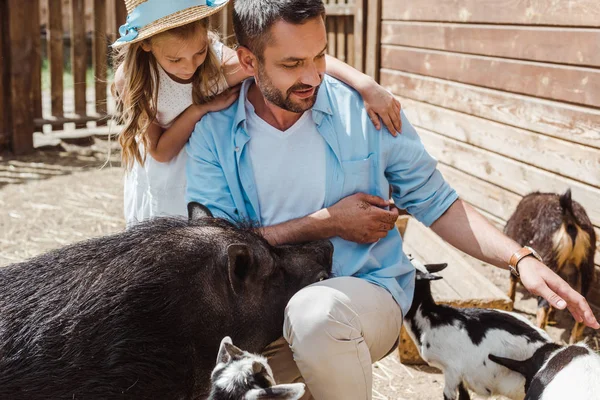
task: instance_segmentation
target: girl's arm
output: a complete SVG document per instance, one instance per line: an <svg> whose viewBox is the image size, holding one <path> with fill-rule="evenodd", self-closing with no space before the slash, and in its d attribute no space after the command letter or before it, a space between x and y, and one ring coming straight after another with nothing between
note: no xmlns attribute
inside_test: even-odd
<svg viewBox="0 0 600 400"><path fill-rule="evenodd" d="M208 103L197 105L191 105L182 113L177 118L171 127L166 130L162 128L155 122L152 123L146 132L146 134L150 141L150 146L149 153L157 162L168 162L180 153L187 142L196 124L207 112L216 111L226 108L230 105L237 99L240 87L236 86L229 89L220 94Z"/></svg>
<svg viewBox="0 0 600 400"><path fill-rule="evenodd" d="M358 91L361 95L364 101L365 107L373 123L378 130L381 128L379 117L383 122L391 134L395 136L401 132L400 103L393 95L368 76L339 60L328 55L326 57L326 73L344 82ZM223 46L222 64L225 78L229 86L237 85L245 79L249 77L241 68L235 51L226 46Z"/></svg>

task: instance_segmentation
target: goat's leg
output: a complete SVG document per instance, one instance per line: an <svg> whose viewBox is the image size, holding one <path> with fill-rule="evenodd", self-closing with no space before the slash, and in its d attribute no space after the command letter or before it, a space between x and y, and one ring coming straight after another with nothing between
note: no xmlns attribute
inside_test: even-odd
<svg viewBox="0 0 600 400"><path fill-rule="evenodd" d="M512 274L510 274L510 284L508 294L507 293L508 296L514 304L516 293L516 288L518 281L517 277L516 277Z"/></svg>
<svg viewBox="0 0 600 400"><path fill-rule="evenodd" d="M444 371L445 386L444 387L444 400L458 400L456 399L462 400L461 398L457 398L457 392L462 382L459 376L458 376L453 373L449 373L446 371Z"/></svg>
<svg viewBox="0 0 600 400"><path fill-rule="evenodd" d="M569 344L573 344L577 342L582 335L585 325L582 323L575 321L574 325L572 329L571 334L569 341ZM574 289L580 293L582 293L582 274L578 273L577 277L577 281L575 285Z"/></svg>
<svg viewBox="0 0 600 400"><path fill-rule="evenodd" d="M470 400L470 396L468 391L464 386L463 382L461 382L458 388L458 400Z"/></svg>
<svg viewBox="0 0 600 400"><path fill-rule="evenodd" d="M536 319L536 326L542 329L545 329L548 319L549 312L550 308L548 301L541 297L538 297L538 307Z"/></svg>

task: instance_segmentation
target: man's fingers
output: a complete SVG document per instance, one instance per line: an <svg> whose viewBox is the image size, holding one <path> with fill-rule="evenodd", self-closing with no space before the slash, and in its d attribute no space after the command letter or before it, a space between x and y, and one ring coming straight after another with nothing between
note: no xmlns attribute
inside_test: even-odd
<svg viewBox="0 0 600 400"><path fill-rule="evenodd" d="M565 282L561 279L557 277L561 281L553 285L556 289L556 294L550 288L546 289L555 296L551 299L541 294L544 297L554 306L559 309L562 309L569 305L569 309L576 320L580 319L586 325L595 329L599 329L600 327L588 303L584 297L573 289Z"/></svg>
<svg viewBox="0 0 600 400"><path fill-rule="evenodd" d="M369 117L376 128L378 131L381 128L379 118L377 114L374 111L370 110L368 112Z"/></svg>
<svg viewBox="0 0 600 400"><path fill-rule="evenodd" d="M364 193L361 193L359 197L361 197L361 200L365 201L370 204L379 207L385 207L389 206L389 200L386 200L380 197Z"/></svg>

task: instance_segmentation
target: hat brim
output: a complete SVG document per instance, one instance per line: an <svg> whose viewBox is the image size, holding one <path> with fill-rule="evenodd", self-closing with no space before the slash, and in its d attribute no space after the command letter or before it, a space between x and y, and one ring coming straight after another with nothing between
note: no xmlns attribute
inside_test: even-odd
<svg viewBox="0 0 600 400"><path fill-rule="evenodd" d="M118 48L123 46L141 41L159 33L178 27L203 19L219 12L229 4L229 1L228 1L216 7L200 6L191 7L159 19L139 29L137 38L127 42L116 42L111 45L114 48Z"/></svg>

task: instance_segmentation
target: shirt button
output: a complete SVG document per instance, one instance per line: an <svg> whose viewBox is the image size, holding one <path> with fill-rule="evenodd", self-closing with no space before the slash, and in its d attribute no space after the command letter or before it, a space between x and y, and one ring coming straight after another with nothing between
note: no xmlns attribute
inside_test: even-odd
<svg viewBox="0 0 600 400"><path fill-rule="evenodd" d="M236 146L235 149L236 152L239 152L240 148Z"/></svg>

